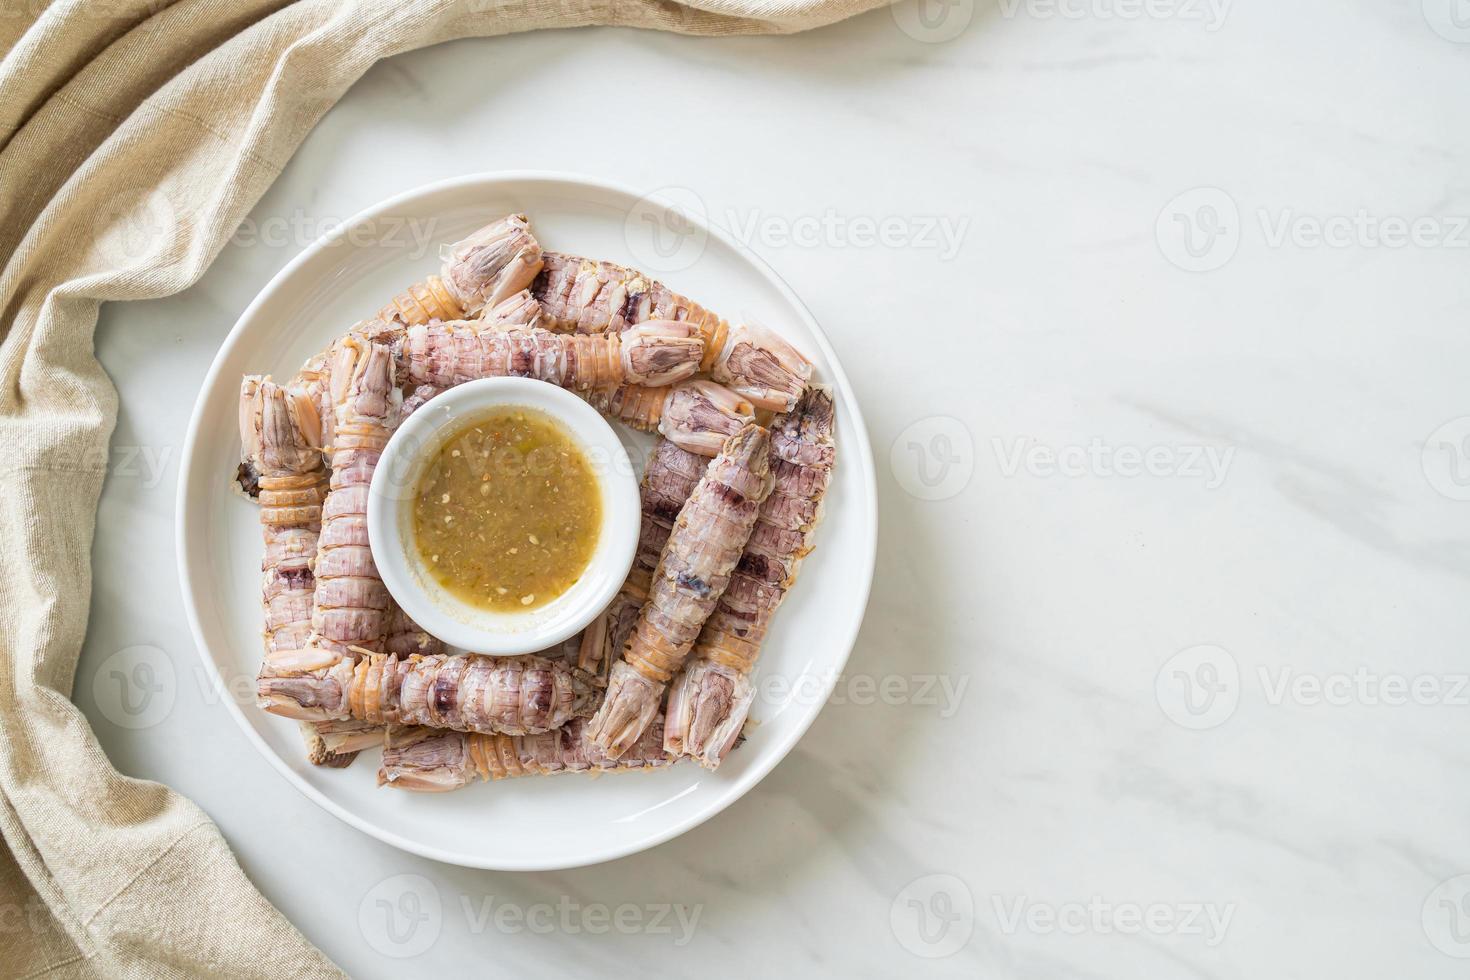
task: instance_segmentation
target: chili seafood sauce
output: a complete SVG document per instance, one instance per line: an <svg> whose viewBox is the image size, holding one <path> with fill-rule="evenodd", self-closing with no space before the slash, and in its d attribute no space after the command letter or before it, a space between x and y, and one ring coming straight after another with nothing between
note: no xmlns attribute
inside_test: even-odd
<svg viewBox="0 0 1470 980"><path fill-rule="evenodd" d="M511 612L542 607L568 590L584 572L596 548L602 521L601 491L591 461L559 422L538 410L512 406L493 409L468 421L444 443L423 474L416 491L413 507L414 540L423 566L444 589L468 604L496 612Z"/></svg>

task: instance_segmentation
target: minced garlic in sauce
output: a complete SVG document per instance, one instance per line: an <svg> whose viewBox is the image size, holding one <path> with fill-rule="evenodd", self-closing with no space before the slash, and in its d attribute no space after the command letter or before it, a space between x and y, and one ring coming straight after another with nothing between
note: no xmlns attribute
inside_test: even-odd
<svg viewBox="0 0 1470 980"><path fill-rule="evenodd" d="M548 415L530 408L506 407L478 416L443 445L418 484L413 510L416 544L424 566L442 587L468 603L498 612L539 608L565 592L583 573L597 545L602 517L599 484L588 459L562 426Z"/></svg>

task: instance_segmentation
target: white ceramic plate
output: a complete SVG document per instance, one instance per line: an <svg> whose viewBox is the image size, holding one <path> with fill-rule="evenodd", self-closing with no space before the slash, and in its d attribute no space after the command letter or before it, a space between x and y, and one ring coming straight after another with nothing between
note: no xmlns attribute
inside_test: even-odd
<svg viewBox="0 0 1470 980"><path fill-rule="evenodd" d="M695 213L608 183L564 174L513 172L462 177L422 187L371 208L305 250L275 277L241 316L209 370L189 427L180 475L177 544L185 606L206 667L228 697L223 700L252 741L297 789L345 822L396 847L437 860L490 870L550 870L591 864L636 852L686 832L740 798L783 758L814 720L846 662L868 599L876 548L876 492L872 454L857 404L828 340L792 291L754 255ZM637 266L725 316L757 321L779 330L814 360L816 378L836 389L838 455L824 520L795 589L776 617L761 659L749 737L714 774L686 762L659 772L618 774L596 779L567 776L478 783L452 794L415 794L376 787L377 751L366 752L346 770L320 769L306 762L296 723L264 713L253 704L253 681L261 659L259 573L262 548L256 507L229 489L238 458L237 401L240 376L252 372L290 378L305 359L406 285L438 270L437 247L508 211L525 212L542 246ZM635 459L643 459L652 439L628 432ZM437 246L426 250L413 245L415 233Z"/></svg>

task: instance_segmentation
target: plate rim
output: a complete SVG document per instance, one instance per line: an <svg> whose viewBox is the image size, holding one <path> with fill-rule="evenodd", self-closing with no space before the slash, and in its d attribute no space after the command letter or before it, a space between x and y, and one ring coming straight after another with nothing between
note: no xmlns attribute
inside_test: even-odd
<svg viewBox="0 0 1470 980"><path fill-rule="evenodd" d="M851 655L870 600L877 555L878 501L874 459L866 425L850 382L825 331L795 292L763 258L703 214L686 216L752 265L798 313L828 362L831 382L844 398L853 430L844 440L844 451L857 453L859 485L866 491L857 503L866 557L859 570L861 598L840 634L835 668L820 676L821 690L815 708L763 758L744 771L735 786L704 808L647 837L629 843L610 845L599 857L564 860L535 859L487 861L474 855L447 850L380 828L323 794L297 773L258 733L236 697L220 698L248 739L286 781L323 810L376 840L421 857L456 866L498 871L555 871L596 865L648 850L692 830L742 798L786 758L822 712ZM185 532L196 510L203 507L204 495L193 501L188 493L205 406L227 362L257 310L276 295L301 267L363 223L420 198L455 189L521 183L574 183L638 200L661 201L657 192L644 192L618 181L569 171L518 169L464 174L418 185L364 208L309 244L272 276L241 313L213 357L191 411L179 466L174 531L181 596L196 651L217 691L229 689L212 656L199 615L199 602L192 578Z"/></svg>

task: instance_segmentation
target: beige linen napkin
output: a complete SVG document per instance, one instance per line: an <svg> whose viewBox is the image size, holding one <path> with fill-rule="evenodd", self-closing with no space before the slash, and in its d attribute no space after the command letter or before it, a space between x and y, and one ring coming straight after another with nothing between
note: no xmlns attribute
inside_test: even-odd
<svg viewBox="0 0 1470 980"><path fill-rule="evenodd" d="M118 399L93 354L92 339L100 302L165 296L194 283L319 118L377 59L455 38L594 24L633 26L707 35L793 32L843 19L883 0L459 0L298 0L56 0L0 0L0 422L0 835L0 972L12 977L338 976L338 970L253 889L211 821L193 803L164 787L116 773L69 696L89 609L91 538ZM131 237L139 213L160 219L161 238L141 249Z"/></svg>

